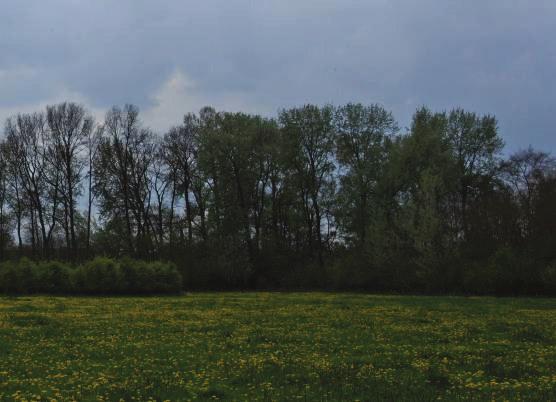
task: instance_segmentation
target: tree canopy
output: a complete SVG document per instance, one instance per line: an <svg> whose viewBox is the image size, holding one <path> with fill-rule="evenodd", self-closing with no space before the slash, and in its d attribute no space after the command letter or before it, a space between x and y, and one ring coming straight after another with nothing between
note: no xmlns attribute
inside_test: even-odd
<svg viewBox="0 0 556 402"><path fill-rule="evenodd" d="M143 124L138 107L131 105L110 108L103 121L95 121L82 105L65 102L35 113L22 113L7 119L0 148L0 260L26 256L36 259L63 259L75 263L102 256L174 261L187 285L194 287L271 287L275 288L324 287L407 292L455 292L513 294L556 293L556 161L548 153L530 148L505 156L496 118L459 109L437 113L425 107L416 110L410 128L402 131L391 113L379 104L307 105L280 110L275 118L203 108L197 113L189 113L166 133L155 133Z"/></svg>

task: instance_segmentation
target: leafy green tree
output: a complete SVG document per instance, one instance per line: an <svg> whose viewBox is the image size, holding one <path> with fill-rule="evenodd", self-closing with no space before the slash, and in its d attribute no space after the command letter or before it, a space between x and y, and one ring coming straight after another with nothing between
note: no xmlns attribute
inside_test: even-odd
<svg viewBox="0 0 556 402"><path fill-rule="evenodd" d="M392 114L379 105L364 106L360 104L348 104L337 109L335 115L336 143L336 156L341 168L340 180L341 184L336 207L337 211L338 222L347 236L357 244L362 245L365 241L368 228L371 223L372 208L376 208L376 199L380 196L379 183L384 174L391 143L391 137L397 133L398 128Z"/></svg>
<svg viewBox="0 0 556 402"><path fill-rule="evenodd" d="M461 236L465 238L467 231L467 219L469 200L476 192L477 187L484 176L493 177L496 172L498 161L497 157L503 146L503 142L498 133L497 120L491 115L481 116L459 109L454 109L448 116L448 123L447 134L456 163L455 165L458 185L457 204L456 210L458 222L461 232Z"/></svg>
<svg viewBox="0 0 556 402"><path fill-rule="evenodd" d="M450 194L454 191L453 180L454 165L447 136L447 119L445 113L433 113L425 107L415 112L409 134L394 141L385 174L382 190L384 193L383 210L387 221L386 230L394 232L387 237L398 243L390 245L390 266L396 273L395 281L406 287L416 286L413 282L419 280L422 286L429 286L428 282L434 277L441 264L447 249L451 249L452 230L449 204ZM380 234L373 230L373 236L369 239L371 250L377 250L375 243L381 244ZM405 268L400 272L398 265Z"/></svg>
<svg viewBox="0 0 556 402"><path fill-rule="evenodd" d="M235 244L231 252L240 254L245 253L243 261L247 261L246 271L253 271L256 267L256 261L262 245L262 240L270 181L270 172L273 135L276 131L275 122L241 113L218 113L215 117L216 123L211 130L203 130L200 140L199 157L200 169L212 187L211 214L219 214L211 220L215 221L214 233L219 245L223 240L229 247Z"/></svg>
<svg viewBox="0 0 556 402"><path fill-rule="evenodd" d="M326 212L323 208L329 187L333 180L332 174L335 168L333 160L334 146L334 133L333 108L329 106L320 107L313 105L304 105L306 106L281 111L279 115L279 121L289 146L289 156L291 163L291 169L296 178L298 189L298 194L303 203L304 217L310 250L317 252L319 264L323 266L323 242L322 229L323 219Z"/></svg>

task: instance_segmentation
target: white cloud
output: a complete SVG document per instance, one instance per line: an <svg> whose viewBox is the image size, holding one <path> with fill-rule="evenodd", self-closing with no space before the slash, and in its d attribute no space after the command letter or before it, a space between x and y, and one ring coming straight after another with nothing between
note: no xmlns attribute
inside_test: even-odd
<svg viewBox="0 0 556 402"><path fill-rule="evenodd" d="M181 123L184 115L189 112L197 112L204 106L209 105L214 107L218 110L251 112L256 113L267 111L260 106L255 106L247 101L247 94L236 92L223 92L213 96L209 96L191 79L180 69L176 69L170 76L154 93L151 97L152 102L150 106L141 108L141 117L145 125L160 133L167 131L170 127ZM113 105L107 105L103 108L91 106L92 102L84 95L67 88L61 88L54 91L55 95L31 103L21 103L7 107L0 107L0 122L4 122L8 117L21 113L31 113L45 110L47 105L65 102L73 102L84 105L95 118L97 122L103 122L106 111ZM15 72L0 70L0 88L3 80L14 78ZM17 74L18 77L33 72L29 70Z"/></svg>
<svg viewBox="0 0 556 402"><path fill-rule="evenodd" d="M72 91L66 88L62 88L56 91L56 94L45 99L39 100L35 102L17 104L13 106L5 107L0 107L0 128L7 118L22 113L30 113L44 111L46 106L63 102L73 102L84 105L93 116L97 122L101 122L104 118L105 110L100 108L91 107L91 102L84 96L74 91ZM0 80L2 76L0 70Z"/></svg>
<svg viewBox="0 0 556 402"><path fill-rule="evenodd" d="M176 69L154 94L151 98L153 103L151 107L144 109L141 114L145 124L155 130L161 132L165 131L173 125L178 125L182 120L185 113L192 112L197 112L204 106L210 105L219 110L232 111L230 112L239 111L256 113L266 112L265 108L260 105L255 105L247 100L249 94L238 92L223 92L209 96L190 78L180 69Z"/></svg>

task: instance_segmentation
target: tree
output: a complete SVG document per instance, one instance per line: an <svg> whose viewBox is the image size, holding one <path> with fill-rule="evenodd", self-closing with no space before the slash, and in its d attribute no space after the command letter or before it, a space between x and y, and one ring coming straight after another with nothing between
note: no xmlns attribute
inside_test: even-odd
<svg viewBox="0 0 556 402"><path fill-rule="evenodd" d="M8 204L9 190L10 192L9 183L10 175L6 152L2 149L0 152L0 260L4 258L7 245L11 242L11 217L8 209L7 208ZM0 144L3 149L4 144Z"/></svg>
<svg viewBox="0 0 556 402"><path fill-rule="evenodd" d="M205 177L212 191L209 217L214 224L213 233L217 244L221 245L225 244L238 259L237 265L245 262L244 279L257 273L257 259L262 246L266 205L268 194L273 135L277 132L275 122L258 117L240 113L219 113L214 116L213 125L200 130L198 170Z"/></svg>
<svg viewBox="0 0 556 402"><path fill-rule="evenodd" d="M122 109L114 106L106 115L104 126L104 135L99 145L94 165L96 173L94 183L94 190L99 200L100 214L106 220L111 220L124 223L113 226L124 238L126 243L120 246L122 252L131 253L139 252L148 254L151 250L150 238L151 230L150 213L152 189L150 185L149 172L155 153L154 136L152 132L142 127L138 117L139 112L136 106L127 105Z"/></svg>
<svg viewBox="0 0 556 402"><path fill-rule="evenodd" d="M51 237L56 225L56 219L60 198L60 174L58 169L49 169L49 160L47 139L46 120L44 114L40 113L22 114L8 119L6 125L6 141L14 159L17 163L17 173L21 179L22 188L28 201L28 211L30 219L30 229L33 251L39 243L44 257L48 255ZM40 239L37 233L40 229Z"/></svg>
<svg viewBox="0 0 556 402"><path fill-rule="evenodd" d="M385 216L381 219L387 221L381 225L393 233L387 236L390 240L389 266L395 273L395 282L401 283L400 287L437 286L429 281L439 279L446 254L453 244L451 212L448 203L450 196L455 189L453 185L454 163L449 142L447 138L447 119L445 113L434 113L426 108L420 108L414 114L409 134L394 141L383 179L381 190L384 194L382 210ZM374 231L369 246L374 253L385 253L377 249L384 243L379 232ZM400 272L400 267L406 268Z"/></svg>
<svg viewBox="0 0 556 402"><path fill-rule="evenodd" d="M543 178L550 176L556 172L556 160L547 153L536 151L530 147L526 150L522 150L515 153L507 160L502 162L500 168L502 177L513 189L524 212L523 232L526 236L531 230L531 221L533 213L533 203L539 184Z"/></svg>
<svg viewBox="0 0 556 402"><path fill-rule="evenodd" d="M528 149L519 151L513 154L500 164L500 174L502 179L513 191L515 202L519 209L519 235L526 246L536 258L545 259L546 264L552 257L553 253L547 250L552 249L551 235L556 217L549 206L554 198L554 179L556 175L556 160L547 153L535 150L530 147Z"/></svg>
<svg viewBox="0 0 556 402"><path fill-rule="evenodd" d="M8 188L6 193L7 203L15 218L16 223L15 230L16 228L18 251L21 256L23 245L23 239L22 234L25 209L25 201L23 191L22 179L19 173L20 162L17 158L18 152L16 148L18 144L14 142L12 137L12 141L6 140L2 142L0 151L2 155L1 157L5 164L5 178ZM8 132L8 127L5 132Z"/></svg>
<svg viewBox="0 0 556 402"><path fill-rule="evenodd" d="M331 106L320 107L312 105L280 111L279 121L285 133L286 141L290 142L290 152L291 163L297 179L299 195L303 201L309 246L312 251L316 247L320 266L324 265L323 256L322 221L324 212L322 208L325 201L327 187L332 183L334 140L333 110Z"/></svg>
<svg viewBox="0 0 556 402"><path fill-rule="evenodd" d="M93 117L88 116L83 106L72 103L62 103L54 106L47 106L46 113L49 128L51 152L49 154L51 166L62 174L61 194L64 201L65 221L69 220L69 230L70 238L67 239L74 256L77 250L75 223L76 207L76 200L81 195L83 172L86 163L83 154L94 127Z"/></svg>
<svg viewBox="0 0 556 402"><path fill-rule="evenodd" d="M159 252L163 247L165 242L165 216L166 208L165 201L168 189L173 183L175 177L172 173L172 168L167 162L166 154L167 150L161 141L155 141L154 148L154 160L150 167L150 172L149 176L151 182L150 186L154 192L156 205L156 213L153 214L156 222L156 228L151 229L156 233L155 239L157 240ZM173 202L171 206L173 209Z"/></svg>
<svg viewBox="0 0 556 402"><path fill-rule="evenodd" d="M95 196L95 192L93 186L95 174L94 168L94 164L104 132L104 127L101 125L94 130L89 130L86 141L87 159L87 168L88 170L86 175L87 179L87 206L86 229L86 247L88 253L91 245L92 216L93 204Z"/></svg>
<svg viewBox="0 0 556 402"><path fill-rule="evenodd" d="M503 142L498 135L497 120L492 116L478 116L474 113L468 112L461 109L455 109L448 115L448 136L456 162L456 172L459 185L458 200L459 207L457 212L461 234L465 238L467 231L467 214L469 197L473 195L478 183L482 180L483 176L494 176L497 165L497 157L503 146Z"/></svg>
<svg viewBox="0 0 556 402"><path fill-rule="evenodd" d="M379 105L364 106L360 104L348 104L337 109L335 114L336 138L336 155L341 168L340 181L341 185L336 206L338 210L339 222L347 236L360 245L365 242L370 219L373 197L376 199L378 195L378 184L383 175L388 156L392 136L396 134L398 127L392 115Z"/></svg>
<svg viewBox="0 0 556 402"><path fill-rule="evenodd" d="M9 257L13 246L21 257L28 253L35 258L88 258L98 254L173 260L190 283L200 286L336 286L362 289L441 292L456 291L511 293L549 292L554 281L556 213L556 160L545 152L526 149L501 160L502 143L495 118L458 109L439 113L423 107L416 111L407 133L400 134L392 114L379 105L347 104L339 107L308 105L279 111L277 119L204 107L197 113L188 113L161 138L142 124L137 106L112 107L98 127L82 106L70 102L46 107L46 112L19 114L6 120L4 140L0 141L0 260Z"/></svg>
<svg viewBox="0 0 556 402"><path fill-rule="evenodd" d="M200 196L193 191L193 178L196 167L196 158L200 125L199 118L194 114L189 113L185 115L182 125L171 128L164 138L164 142L166 161L174 175L174 188L182 197L184 201L185 213L185 217L187 224L187 234L188 244L191 245L193 241L193 224L194 220L192 202L191 198Z"/></svg>

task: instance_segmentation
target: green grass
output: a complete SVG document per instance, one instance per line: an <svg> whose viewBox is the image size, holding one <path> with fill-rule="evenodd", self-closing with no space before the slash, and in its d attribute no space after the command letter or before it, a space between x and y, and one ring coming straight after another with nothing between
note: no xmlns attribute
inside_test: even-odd
<svg viewBox="0 0 556 402"><path fill-rule="evenodd" d="M187 400L199 399L244 400L451 400L457 399L488 400L556 400L556 299L512 299L445 297L400 297L315 293L203 293L176 297L148 298L80 298L42 297L0 298L0 400Z"/></svg>

